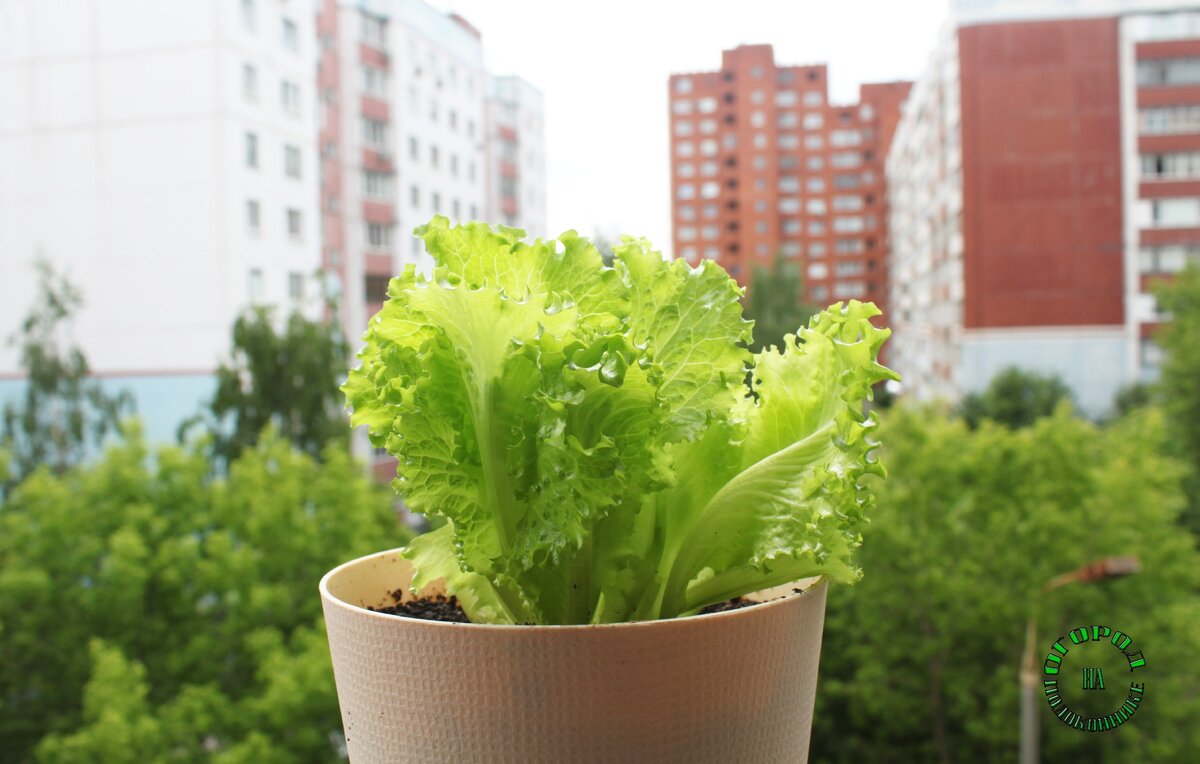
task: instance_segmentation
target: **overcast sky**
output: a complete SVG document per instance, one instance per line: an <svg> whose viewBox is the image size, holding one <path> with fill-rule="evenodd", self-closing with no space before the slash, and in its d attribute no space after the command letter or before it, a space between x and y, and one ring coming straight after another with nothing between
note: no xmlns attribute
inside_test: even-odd
<svg viewBox="0 0 1200 764"><path fill-rule="evenodd" d="M560 0L430 0L436 7L459 13L482 32L485 63L491 74L518 74L542 90L546 105L549 225L553 236L571 227L590 237L596 230L647 236L663 252L670 249L667 77L674 72L718 70L722 50L742 44L772 44L778 64L828 63L832 102L855 101L859 83L915 78L924 67L949 3L945 0L692 0L608 0L604 2L564 2Z"/></svg>

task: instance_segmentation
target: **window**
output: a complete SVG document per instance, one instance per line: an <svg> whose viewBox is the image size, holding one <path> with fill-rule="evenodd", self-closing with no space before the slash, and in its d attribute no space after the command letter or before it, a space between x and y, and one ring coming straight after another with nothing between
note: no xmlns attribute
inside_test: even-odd
<svg viewBox="0 0 1200 764"><path fill-rule="evenodd" d="M452 176L457 177L459 170L459 162L457 154L451 154L449 158L449 165L450 171Z"/></svg>
<svg viewBox="0 0 1200 764"><path fill-rule="evenodd" d="M362 122L363 128L363 141L373 148L378 149L385 149L388 144L388 128L386 123L368 118L363 118Z"/></svg>
<svg viewBox="0 0 1200 764"><path fill-rule="evenodd" d="M797 92L790 90L781 90L775 93L775 102L778 107L790 107L796 105L797 101Z"/></svg>
<svg viewBox="0 0 1200 764"><path fill-rule="evenodd" d="M412 185L410 188L410 203L413 208L418 208L420 203L420 192L418 186Z"/></svg>
<svg viewBox="0 0 1200 764"><path fill-rule="evenodd" d="M696 256L697 251L695 246L686 246L681 248L680 252L682 257L687 260L694 260Z"/></svg>
<svg viewBox="0 0 1200 764"><path fill-rule="evenodd" d="M836 263L835 268L835 275L840 277L860 275L864 270L864 264L860 261L846 261Z"/></svg>
<svg viewBox="0 0 1200 764"><path fill-rule="evenodd" d="M435 214L441 212L441 195L437 192L433 192L431 195L431 204L432 210ZM509 193L508 196L515 196L515 193ZM502 189L502 193L504 193L504 189ZM504 180L510 180L509 178Z"/></svg>
<svg viewBox="0 0 1200 764"><path fill-rule="evenodd" d="M1173 106L1146 108L1139 111L1139 129L1142 134L1169 134L1192 133L1200 132L1200 105L1179 105Z"/></svg>
<svg viewBox="0 0 1200 764"><path fill-rule="evenodd" d="M283 18L281 27L282 41L284 48L293 51L299 51L299 39L298 28L295 22L287 18Z"/></svg>
<svg viewBox="0 0 1200 764"><path fill-rule="evenodd" d="M808 265L807 272L808 278L815 280L827 278L828 274L828 266L822 263L812 263Z"/></svg>
<svg viewBox="0 0 1200 764"><path fill-rule="evenodd" d="M737 135L730 133L723 136L722 141L722 146L727 150L733 150L737 145Z"/></svg>
<svg viewBox="0 0 1200 764"><path fill-rule="evenodd" d="M767 164L765 156L761 155L756 155L752 161L752 165L754 169L758 169L760 170L765 169Z"/></svg>
<svg viewBox="0 0 1200 764"><path fill-rule="evenodd" d="M719 183L712 181L702 183L700 190L700 197L707 199L716 198L719 194L720 187Z"/></svg>
<svg viewBox="0 0 1200 764"><path fill-rule="evenodd" d="M717 127L717 122L712 119L702 119L699 123L699 132L702 134L711 134L715 132Z"/></svg>
<svg viewBox="0 0 1200 764"><path fill-rule="evenodd" d="M258 302L262 300L263 296L263 275L261 269L254 268L249 270L247 283L248 291L248 297L251 302Z"/></svg>
<svg viewBox="0 0 1200 764"><path fill-rule="evenodd" d="M809 156L806 162L807 169L811 171L819 171L823 169L824 165L824 159L820 156Z"/></svg>
<svg viewBox="0 0 1200 764"><path fill-rule="evenodd" d="M873 107L869 104L864 104L860 108L859 113L860 121L869 122L874 119L874 112Z"/></svg>
<svg viewBox="0 0 1200 764"><path fill-rule="evenodd" d="M378 49L383 49L385 45L385 19L364 13L361 17L362 21L361 26L361 37L364 42Z"/></svg>
<svg viewBox="0 0 1200 764"><path fill-rule="evenodd" d="M840 168L858 166L861 162L861 155L857 152L836 152L831 155L830 160L831 167Z"/></svg>
<svg viewBox="0 0 1200 764"><path fill-rule="evenodd" d="M835 130L830 133L830 145L834 147L844 147L848 146L859 145L862 140L862 136L860 132L856 130Z"/></svg>
<svg viewBox="0 0 1200 764"><path fill-rule="evenodd" d="M753 137L753 145L755 149L766 149L768 142L766 134L762 133L756 133Z"/></svg>
<svg viewBox="0 0 1200 764"><path fill-rule="evenodd" d="M248 230L251 234L256 235L260 232L260 203L256 200L247 200L245 208L246 216L246 225Z"/></svg>
<svg viewBox="0 0 1200 764"><path fill-rule="evenodd" d="M242 87L245 100L250 101L256 101L258 97L258 92L257 71L251 64L243 64L242 71Z"/></svg>
<svg viewBox="0 0 1200 764"><path fill-rule="evenodd" d="M811 257L823 257L826 253L826 245L821 242L815 242L811 244L809 253Z"/></svg>
<svg viewBox="0 0 1200 764"><path fill-rule="evenodd" d="M681 77L676 79L674 85L675 92L683 94L691 92L693 88L693 83L691 79L687 77Z"/></svg>
<svg viewBox="0 0 1200 764"><path fill-rule="evenodd" d="M803 254L803 246L798 242L785 242L780 249L781 254L785 257L794 258L798 257Z"/></svg>
<svg viewBox="0 0 1200 764"><path fill-rule="evenodd" d="M761 66L756 66L751 69L750 76L755 79L761 79L763 74L763 70Z"/></svg>
<svg viewBox="0 0 1200 764"><path fill-rule="evenodd" d="M753 128L761 128L765 126L766 120L764 113L757 110L751 113L750 123Z"/></svg>
<svg viewBox="0 0 1200 764"><path fill-rule="evenodd" d="M1176 58L1170 59L1141 60L1137 62L1137 83L1139 87L1175 86L1200 84L1200 58Z"/></svg>
<svg viewBox="0 0 1200 764"><path fill-rule="evenodd" d="M720 250L718 246L708 246L704 248L704 257L707 259L715 260L719 258Z"/></svg>
<svg viewBox="0 0 1200 764"><path fill-rule="evenodd" d="M794 176L781 176L778 181L778 188L781 193L798 193L800 190L800 182L798 177Z"/></svg>
<svg viewBox="0 0 1200 764"><path fill-rule="evenodd" d="M251 32L255 31L256 25L256 13L255 0L241 0L241 18L244 29Z"/></svg>
<svg viewBox="0 0 1200 764"><path fill-rule="evenodd" d="M835 217L833 223L833 230L838 233L852 233L864 231L866 227L864 219L859 216L846 216L842 217Z"/></svg>
<svg viewBox="0 0 1200 764"><path fill-rule="evenodd" d="M846 255L860 253L864 251L863 240L855 239L840 239L835 242L835 252L840 255Z"/></svg>
<svg viewBox="0 0 1200 764"><path fill-rule="evenodd" d="M369 95L378 98L384 98L387 94L387 85L388 79L386 71L377 67L369 65L362 66L363 89Z"/></svg>
<svg viewBox="0 0 1200 764"><path fill-rule="evenodd" d="M793 129L797 127L799 120L797 113L789 111L780 113L778 119L778 127L781 129Z"/></svg>
<svg viewBox="0 0 1200 764"><path fill-rule="evenodd" d="M799 137L793 134L789 135L785 134L780 136L778 139L778 148L781 150L794 150L800 147Z"/></svg>
<svg viewBox="0 0 1200 764"><path fill-rule="evenodd" d="M1159 180L1192 179L1200 177L1200 152L1181 152L1179 153L1147 154L1141 155L1142 180Z"/></svg>
<svg viewBox="0 0 1200 764"><path fill-rule="evenodd" d="M694 207L690 205L681 205L678 210L678 215L681 220L694 220L696 216Z"/></svg>
<svg viewBox="0 0 1200 764"><path fill-rule="evenodd" d="M812 150L822 149L824 142L824 138L819 134L809 134L804 136L804 142L805 148Z"/></svg>
<svg viewBox="0 0 1200 764"><path fill-rule="evenodd" d="M390 200L392 195L391 190L392 189L391 178L388 174L374 171L364 171L363 175L364 183L364 195L369 198L384 200Z"/></svg>
<svg viewBox="0 0 1200 764"><path fill-rule="evenodd" d="M718 152L718 144L716 140L711 138L702 140L699 145L701 156L715 156Z"/></svg>
<svg viewBox="0 0 1200 764"><path fill-rule="evenodd" d="M825 234L825 226L823 221L817 220L811 220L808 224L808 234L814 236L819 236Z"/></svg>
<svg viewBox="0 0 1200 764"><path fill-rule="evenodd" d="M677 193L677 198L681 200L689 200L694 198L695 194L695 186L691 183L683 183L678 186Z"/></svg>
<svg viewBox="0 0 1200 764"><path fill-rule="evenodd" d="M677 156L686 157L694 156L694 144L689 141L679 141L676 146L676 152Z"/></svg>
<svg viewBox="0 0 1200 764"><path fill-rule="evenodd" d="M760 90L756 90L751 93L751 97L750 99L752 104L762 104L764 101L764 92Z"/></svg>
<svg viewBox="0 0 1200 764"><path fill-rule="evenodd" d="M718 216L719 208L717 204L705 204L702 211L705 218L715 218Z"/></svg>
<svg viewBox="0 0 1200 764"><path fill-rule="evenodd" d="M692 113L692 102L685 99L677 100L672 103L672 112L676 115L688 115Z"/></svg>
<svg viewBox="0 0 1200 764"><path fill-rule="evenodd" d="M439 156L440 158L439 148L436 146L430 146L430 160L431 166L435 168L439 166Z"/></svg>
<svg viewBox="0 0 1200 764"><path fill-rule="evenodd" d="M819 113L811 112L804 115L802 124L805 130L817 130L823 128L823 116Z"/></svg>
<svg viewBox="0 0 1200 764"><path fill-rule="evenodd" d="M290 178L295 178L297 179L301 177L301 161L300 148L293 146L284 146L284 159L285 175Z"/></svg>
<svg viewBox="0 0 1200 764"><path fill-rule="evenodd" d="M811 177L806 182L806 187L809 192L816 193L823 193L825 189L825 181L819 177Z"/></svg>
<svg viewBox="0 0 1200 764"><path fill-rule="evenodd" d="M689 121L677 121L674 126L674 132L676 136L686 137L693 134L693 123Z"/></svg>
<svg viewBox="0 0 1200 764"><path fill-rule="evenodd" d="M855 188L859 186L861 181L860 176L853 174L839 174L834 176L833 181L833 187L841 189Z"/></svg>
<svg viewBox="0 0 1200 764"><path fill-rule="evenodd" d="M849 281L847 282L835 282L833 290L833 296L838 299L851 298L862 296L866 290L862 281Z"/></svg>
<svg viewBox="0 0 1200 764"><path fill-rule="evenodd" d="M715 225L705 225L701 231L702 237L709 240L718 238L720 231L719 226Z"/></svg>
<svg viewBox="0 0 1200 764"><path fill-rule="evenodd" d="M458 120L458 116L455 110L452 109L448 111L448 124L451 129L457 131Z"/></svg>
<svg viewBox="0 0 1200 764"><path fill-rule="evenodd" d="M369 304L373 304L385 302L388 296L387 294L390 278L386 276L367 274L364 279L364 293L365 301ZM386 450L381 449L380 456L386 456Z"/></svg>
<svg viewBox="0 0 1200 764"><path fill-rule="evenodd" d="M295 116L299 114L300 110L300 90L297 84L285 80L281 82L281 105L285 113Z"/></svg>
<svg viewBox="0 0 1200 764"><path fill-rule="evenodd" d="M682 241L688 241L696 239L696 228L693 226L681 226L678 230L678 238Z"/></svg>
<svg viewBox="0 0 1200 764"><path fill-rule="evenodd" d="M681 177L689 178L694 176L695 172L695 165L691 163L680 163L677 168L677 174Z"/></svg>
<svg viewBox="0 0 1200 764"><path fill-rule="evenodd" d="M286 212L286 222L288 235L293 239L300 239L302 235L302 218L300 210L289 208Z"/></svg>
<svg viewBox="0 0 1200 764"><path fill-rule="evenodd" d="M392 246L392 233L393 227L389 225L374 223L367 223L366 228L366 236L367 244L371 249L382 250L390 250Z"/></svg>
<svg viewBox="0 0 1200 764"><path fill-rule="evenodd" d="M720 165L715 161L708 160L701 163L700 166L700 174L706 176L716 175Z"/></svg>
<svg viewBox="0 0 1200 764"><path fill-rule="evenodd" d="M803 96L803 104L806 106L821 106L824 102L823 94L819 91L806 91Z"/></svg>
<svg viewBox="0 0 1200 764"><path fill-rule="evenodd" d="M1139 253L1139 269L1142 274L1164 274L1177 273L1186 269L1189 263L1200 264L1200 245L1192 244L1190 245L1171 245L1159 247L1142 248Z"/></svg>
<svg viewBox="0 0 1200 764"><path fill-rule="evenodd" d="M780 198L778 205L779 212L783 214L798 214L801 210L801 203L799 198L793 197Z"/></svg>
<svg viewBox="0 0 1200 764"><path fill-rule="evenodd" d="M419 160L419 143L417 137L410 136L408 141L409 149L409 157L414 160Z"/></svg>
<svg viewBox="0 0 1200 764"><path fill-rule="evenodd" d="M305 281L303 273L297 272L290 272L288 275L288 294L294 300L301 300L304 296L304 285Z"/></svg>
<svg viewBox="0 0 1200 764"><path fill-rule="evenodd" d="M834 211L857 211L863 209L864 205L863 197L858 196L840 195L834 197L832 201L832 207Z"/></svg>
<svg viewBox="0 0 1200 764"><path fill-rule="evenodd" d="M257 134L248 132L245 135L245 163L247 167L258 167L258 143Z"/></svg>
<svg viewBox="0 0 1200 764"><path fill-rule="evenodd" d="M1138 224L1147 227L1189 227L1200 226L1200 198L1175 198L1148 200L1139 201L1138 218Z"/></svg>
<svg viewBox="0 0 1200 764"><path fill-rule="evenodd" d="M826 214L826 202L822 199L809 199L806 205L806 210L811 215L822 215Z"/></svg>
<svg viewBox="0 0 1200 764"><path fill-rule="evenodd" d="M714 113L717 108L717 100L712 97L706 97L698 100L697 103L697 111L702 114L707 114Z"/></svg>

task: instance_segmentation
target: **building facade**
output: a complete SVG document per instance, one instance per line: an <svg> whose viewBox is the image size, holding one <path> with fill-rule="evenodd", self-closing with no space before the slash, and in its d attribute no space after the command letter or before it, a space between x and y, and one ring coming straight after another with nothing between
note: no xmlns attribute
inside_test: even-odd
<svg viewBox="0 0 1200 764"><path fill-rule="evenodd" d="M1188 150L1199 144L1185 117L1200 99L1200 51L1194 12L1160 12L1161 3L1122 2L1081 16L1075 3L958 2L927 68L906 105L886 164L892 207L892 363L903 376L906 391L918 398L952 400L985 387L998 372L1009 366L1058 375L1071 386L1082 409L1095 415L1107 411L1119 387L1154 376L1157 357L1151 336L1157 313L1147 285L1163 270L1179 269L1195 251L1200 199L1188 180Z"/></svg>
<svg viewBox="0 0 1200 764"><path fill-rule="evenodd" d="M46 3L5 0L0 3L0 241L0 328L15 329L30 307L36 285L35 258L44 258L82 289L85 304L73 321L72 335L106 385L131 391L151 440L171 440L176 424L194 413L213 392L213 372L228 353L231 325L248 304L267 304L319 313L320 224L318 219L313 16L302 4L249 0L155 5L132 1ZM0 398L23 386L15 347L0 342Z"/></svg>
<svg viewBox="0 0 1200 764"><path fill-rule="evenodd" d="M883 164L910 82L863 85L858 104L834 105L828 101L827 68L823 65L777 66L770 45L750 45L723 52L721 70L671 75L669 83L673 254L694 263L703 258L716 260L744 285L750 282L755 266L769 267L777 255L803 271L808 301L818 304L853 298L875 301L883 307L887 297L887 203Z"/></svg>
<svg viewBox="0 0 1200 764"><path fill-rule="evenodd" d="M531 236L549 236L546 218L546 183L543 97L535 87L516 76L494 77L488 105L488 156L487 219L492 222L522 228Z"/></svg>

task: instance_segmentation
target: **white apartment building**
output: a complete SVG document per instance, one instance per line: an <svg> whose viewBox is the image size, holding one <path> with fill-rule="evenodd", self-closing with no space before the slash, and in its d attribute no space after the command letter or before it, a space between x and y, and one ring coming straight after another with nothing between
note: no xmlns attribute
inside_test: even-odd
<svg viewBox="0 0 1200 764"><path fill-rule="evenodd" d="M906 105L887 160L892 258L890 365L902 374L905 393L920 399L958 400L963 394L984 389L995 375L1009 365L1060 377L1071 387L1082 410L1096 416L1108 412L1120 387L1156 377L1160 357L1152 334L1162 320L1151 291L1154 283L1200 257L1200 12L1178 3L1149 0L952 0L951 17Z"/></svg>
<svg viewBox="0 0 1200 764"><path fill-rule="evenodd" d="M488 104L488 157L487 221L523 228L528 235L542 237L549 235L546 218L546 180L543 96L533 85L516 76L502 76L493 79Z"/></svg>
<svg viewBox="0 0 1200 764"><path fill-rule="evenodd" d="M251 303L319 311L320 234L317 187L314 8L310 3L275 0L213 0L209 2L160 2L149 0L0 0L0 333L12 334L27 311L35 288L34 258L46 258L83 290L86 304L74 321L73 336L105 383L132 391L151 440L170 440L176 426L212 394L212 372L228 353L231 323ZM22 384L15 348L0 343L0 398L19 391Z"/></svg>

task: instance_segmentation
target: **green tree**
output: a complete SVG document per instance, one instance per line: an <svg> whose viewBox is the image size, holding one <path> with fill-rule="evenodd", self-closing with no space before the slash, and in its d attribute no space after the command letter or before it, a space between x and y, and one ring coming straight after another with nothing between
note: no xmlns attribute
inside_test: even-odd
<svg viewBox="0 0 1200 764"><path fill-rule="evenodd" d="M1038 419L1052 414L1062 401L1072 401L1071 389L1056 375L1042 375L1012 366L995 375L984 392L966 395L960 407L960 413L972 428L978 427L985 418L1013 428L1026 427Z"/></svg>
<svg viewBox="0 0 1200 764"><path fill-rule="evenodd" d="M331 444L318 461L271 431L234 461L225 476L214 476L202 444L148 452L137 429L129 429L123 442L108 449L98 461L57 475L39 470L13 490L0 509L0 736L0 762L27 762L35 750L46 761L145 761L253 761L261 741L271 741L274 758L289 761L334 761L341 727L315 584L334 565L359 555L402 544L409 538L396 519L391 492L370 480L344 449Z"/></svg>
<svg viewBox="0 0 1200 764"><path fill-rule="evenodd" d="M1194 264L1171 280L1160 285L1157 292L1160 308L1171 315L1171 320L1160 328L1156 336L1157 341L1166 352L1158 387L1169 415L1173 438L1178 454L1190 464L1192 469L1187 482L1189 506L1184 523L1200 536L1200 265Z"/></svg>
<svg viewBox="0 0 1200 764"><path fill-rule="evenodd" d="M1182 504L1183 465L1164 454L1168 438L1162 413L1146 408L1104 429L1062 410L1015 431L988 421L972 432L963 422L930 411L897 407L887 414L880 436L889 477L878 489L878 503L858 557L865 576L858 585L830 590L813 743L812 761L1014 761L1018 744L1019 672L1026 626L1042 586L1054 576L1108 555L1135 555L1143 564L1142 573L1108 583L1065 586L1041 597L1037 623L1041 649L1080 624L1107 624L1130 632L1154 664L1147 684L1158 701L1115 734L1083 734L1056 721L1048 708L1040 708L1044 761L1118 761L1127 758L1186 763L1200 747L1200 729L1188 721L1200 714L1200 679L1194 670L1196 650L1200 650L1200 557L1191 539L1174 528Z"/></svg>
<svg viewBox="0 0 1200 764"><path fill-rule="evenodd" d="M13 485L42 464L60 473L81 460L90 448L96 448L110 432L115 432L122 414L132 409L132 400L126 391L109 396L91 375L88 362L82 351L65 339L71 318L84 302L80 290L45 260L37 260L38 285L30 311L8 343L19 348L20 365L28 378L22 398L5 404L0 425L0 444L8 453L6 469L0 471L0 487Z"/></svg>
<svg viewBox="0 0 1200 764"><path fill-rule="evenodd" d="M797 263L787 261L781 256L777 256L769 270L756 263L753 268L753 277L744 302L744 316L754 321L752 351L757 352L770 345L779 345L786 334L794 334L800 327L805 325L817 309L807 304L804 299L803 280Z"/></svg>
<svg viewBox="0 0 1200 764"><path fill-rule="evenodd" d="M307 454L319 456L328 443L347 443L350 430L339 386L344 379L350 352L336 322L313 321L296 312L290 315L282 331L278 332L270 309L258 307L239 317L232 328L232 357L216 371L217 389L207 412L183 424L181 435L206 418L212 433L212 450L219 460L228 463L253 444L268 424Z"/></svg>

